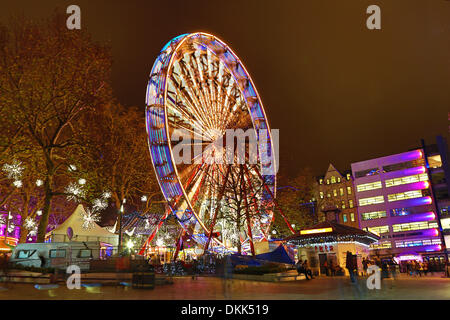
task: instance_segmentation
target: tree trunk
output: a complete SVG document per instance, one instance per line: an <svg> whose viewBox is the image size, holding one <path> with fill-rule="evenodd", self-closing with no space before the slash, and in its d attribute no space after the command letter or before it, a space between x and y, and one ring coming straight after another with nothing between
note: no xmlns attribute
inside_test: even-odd
<svg viewBox="0 0 450 320"><path fill-rule="evenodd" d="M28 213L29 207L30 197L28 196L28 192L26 192L26 194L24 198L23 199L23 203L21 215L21 216L20 237L18 243L25 243L27 238L28 232L28 231L25 227L25 220L28 218L29 212Z"/></svg>
<svg viewBox="0 0 450 320"><path fill-rule="evenodd" d="M47 176L47 177L44 184L45 194L44 204L41 217L38 228L37 241L38 242L44 242L46 233L46 231L48 224L50 210L52 197L53 196L51 188L52 181L52 177L51 176Z"/></svg>

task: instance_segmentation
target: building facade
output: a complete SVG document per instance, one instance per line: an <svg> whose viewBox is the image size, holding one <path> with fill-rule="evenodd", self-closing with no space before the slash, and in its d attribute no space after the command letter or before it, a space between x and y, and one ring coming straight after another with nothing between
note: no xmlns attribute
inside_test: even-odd
<svg viewBox="0 0 450 320"><path fill-rule="evenodd" d="M325 175L317 178L315 196L319 213L319 221L335 221L341 224L359 228L359 224L355 194L353 186L353 181L351 171L345 172L342 175L331 163Z"/></svg>
<svg viewBox="0 0 450 320"><path fill-rule="evenodd" d="M447 251L450 244L450 183L449 185L450 177L450 170L448 160L448 148L446 139L441 136L437 136L435 144L426 145L422 139L423 148L425 152L427 160L426 164L430 174L434 196L441 221L441 225L445 240Z"/></svg>
<svg viewBox="0 0 450 320"><path fill-rule="evenodd" d="M418 149L407 152L351 164L359 218L361 228L380 235L379 241L371 245L371 255L400 257L404 255L410 256L416 254L421 256L438 257L442 255L441 236L438 227L437 216L429 179L424 150Z"/></svg>

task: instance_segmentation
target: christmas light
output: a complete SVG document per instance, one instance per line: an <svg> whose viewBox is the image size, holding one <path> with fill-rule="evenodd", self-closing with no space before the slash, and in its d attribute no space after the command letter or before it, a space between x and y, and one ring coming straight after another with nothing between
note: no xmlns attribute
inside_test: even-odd
<svg viewBox="0 0 450 320"><path fill-rule="evenodd" d="M83 178L82 178L78 180L78 182L80 185L84 185L86 182L87 181Z"/></svg>
<svg viewBox="0 0 450 320"><path fill-rule="evenodd" d="M24 225L27 230L32 230L36 227L36 223L33 218L28 217L28 219L27 217L24 223Z"/></svg>
<svg viewBox="0 0 450 320"><path fill-rule="evenodd" d="M104 210L108 205L107 201L104 199L95 199L93 202L93 210L96 211L100 210Z"/></svg>
<svg viewBox="0 0 450 320"><path fill-rule="evenodd" d="M104 199L109 199L111 197L111 193L109 191L105 191L105 193L104 191L101 197Z"/></svg>
<svg viewBox="0 0 450 320"><path fill-rule="evenodd" d="M13 182L13 185L18 188L22 187L22 185L23 185L21 180L17 180Z"/></svg>
<svg viewBox="0 0 450 320"><path fill-rule="evenodd" d="M37 210L36 213L37 216L41 216L42 214L42 210Z"/></svg>
<svg viewBox="0 0 450 320"><path fill-rule="evenodd" d="M68 168L70 169L68 170L73 172L77 170L77 167L76 166L72 164L71 166L70 164Z"/></svg>
<svg viewBox="0 0 450 320"><path fill-rule="evenodd" d="M4 164L3 167L3 171L5 171L7 175L8 178L11 179L19 180L21 176L24 169L21 165L22 164L20 161L14 160L12 164Z"/></svg>
<svg viewBox="0 0 450 320"><path fill-rule="evenodd" d="M141 198L142 203L143 202L146 202L147 200L147 196L143 195Z"/></svg>
<svg viewBox="0 0 450 320"><path fill-rule="evenodd" d="M36 180L36 186L40 187L41 186L43 185L43 181L41 179L37 179L39 180Z"/></svg>
<svg viewBox="0 0 450 320"><path fill-rule="evenodd" d="M70 194L67 197L68 200L72 200L77 201L79 197L80 198L84 197L84 190L74 183L72 183L68 185L65 190L67 194Z"/></svg>
<svg viewBox="0 0 450 320"><path fill-rule="evenodd" d="M81 218L83 222L82 227L83 229L88 230L92 229L94 227L95 223L100 221L100 217L99 213L92 212L88 209L85 209L87 210L83 213Z"/></svg>

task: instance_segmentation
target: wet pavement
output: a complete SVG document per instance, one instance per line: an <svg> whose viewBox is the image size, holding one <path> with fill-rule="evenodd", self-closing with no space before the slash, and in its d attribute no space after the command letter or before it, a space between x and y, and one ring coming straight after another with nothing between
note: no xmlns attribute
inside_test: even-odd
<svg viewBox="0 0 450 320"><path fill-rule="evenodd" d="M416 277L400 276L396 280L384 279L380 290L371 290L367 289L365 278L358 278L357 284L351 284L349 278L343 277L320 277L309 281L281 282L275 283L238 280L224 280L212 277L199 277L194 280L189 277L174 278L174 284L159 286L152 290L134 289L129 287L117 286L108 286L85 288L69 290L64 284L60 284L58 288L49 290L38 290L31 284L0 283L0 300L27 300L31 299L68 300L99 300L103 299L112 300L186 300L213 300L218 299L255 300L274 300L331 299L335 300L344 299L420 299L433 300L450 299L450 279L437 275L425 277Z"/></svg>

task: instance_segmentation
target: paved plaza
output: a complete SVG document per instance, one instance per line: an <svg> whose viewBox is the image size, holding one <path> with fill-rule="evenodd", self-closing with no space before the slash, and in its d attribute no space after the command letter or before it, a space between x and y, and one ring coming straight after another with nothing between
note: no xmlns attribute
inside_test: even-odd
<svg viewBox="0 0 450 320"><path fill-rule="evenodd" d="M142 290L117 286L107 286L69 290L62 283L58 288L50 290L38 290L31 284L1 284L0 295L0 300L17 299L41 299L60 300L64 299L75 300L81 299L86 300L114 299L123 300L129 299L136 300L156 300L160 299L171 300L222 299L252 300L256 299L271 300L294 300L311 299L315 300L330 299L387 299L391 300L400 299L418 299L435 300L450 299L450 279L443 278L439 275L424 277L410 277L402 275L395 280L387 279L382 281L382 290L367 290L365 278L359 278L357 285L352 285L347 277L321 277L308 281L304 280L300 281L275 283L240 280L230 280L226 284L222 279L213 277L200 277L194 280L189 277L174 278L174 283L170 285L158 286L152 290Z"/></svg>

